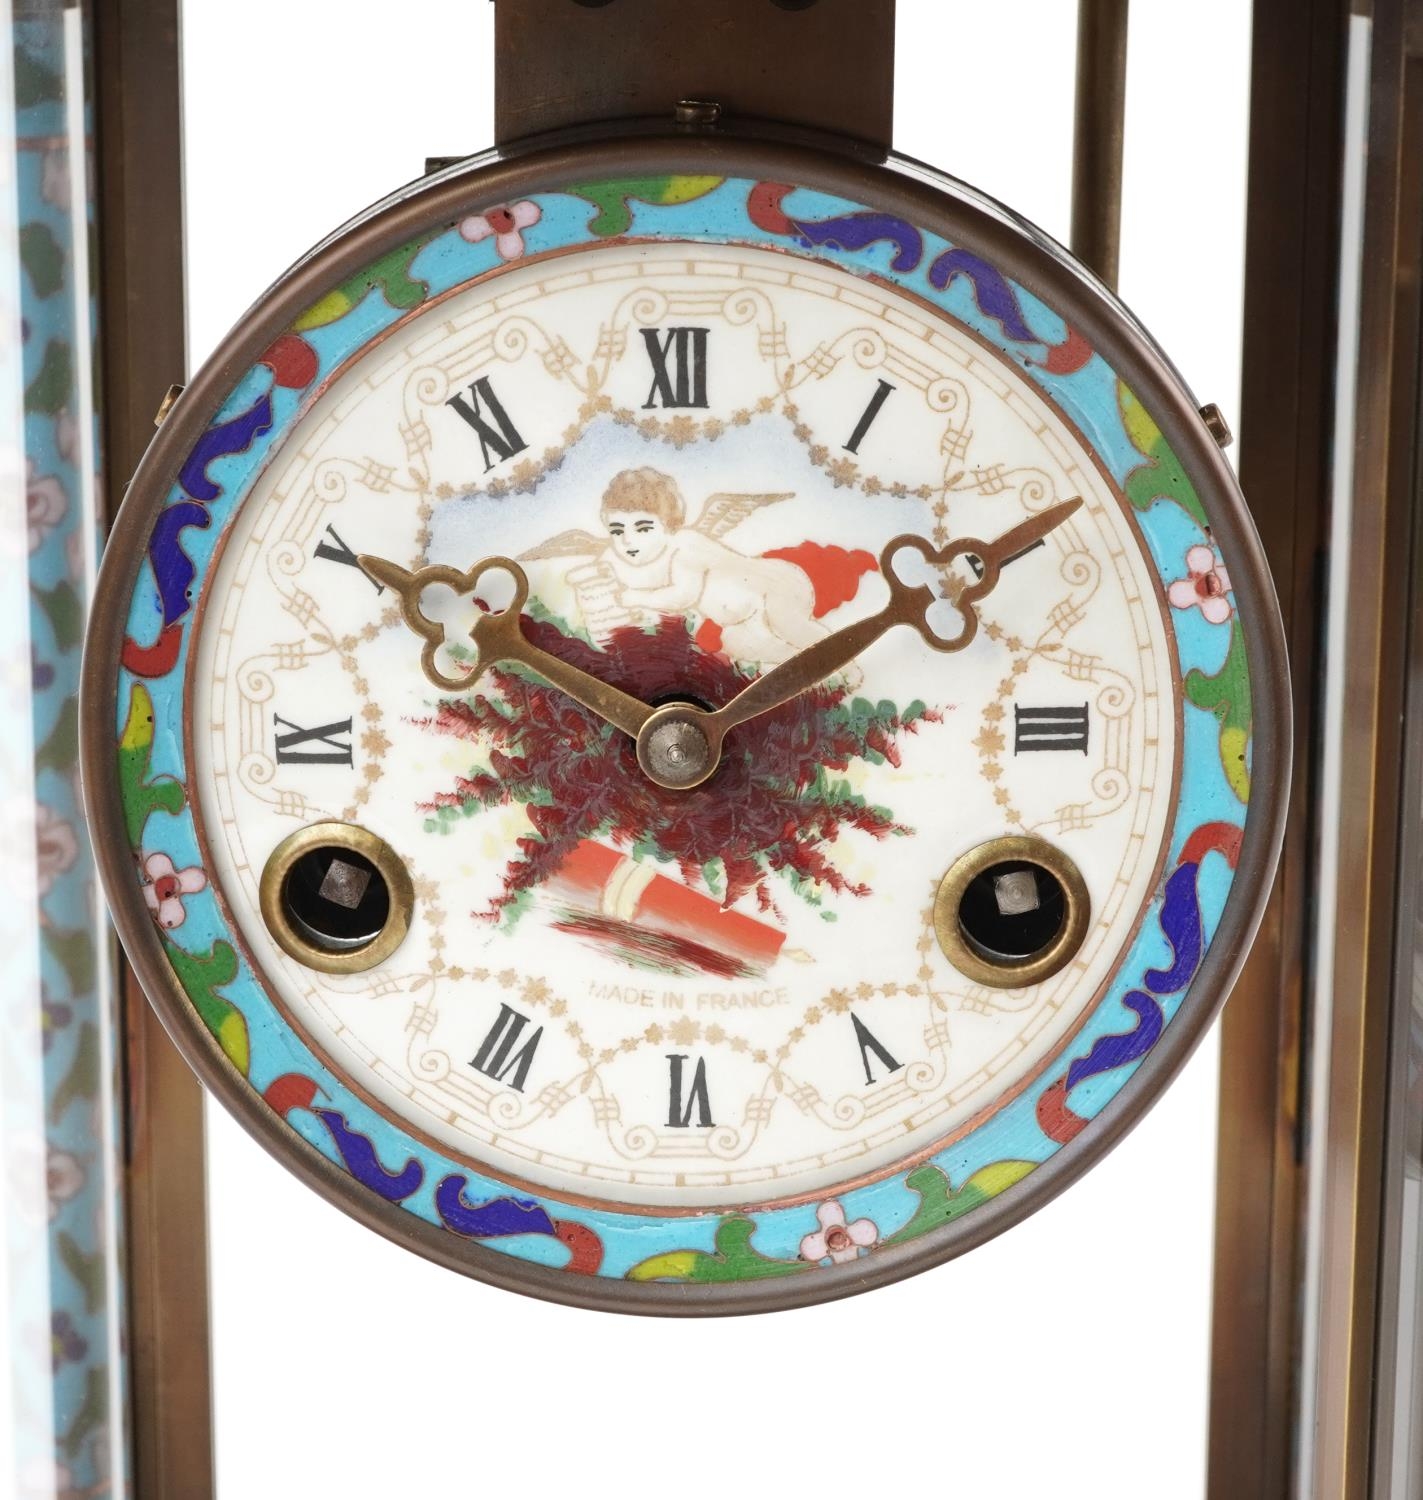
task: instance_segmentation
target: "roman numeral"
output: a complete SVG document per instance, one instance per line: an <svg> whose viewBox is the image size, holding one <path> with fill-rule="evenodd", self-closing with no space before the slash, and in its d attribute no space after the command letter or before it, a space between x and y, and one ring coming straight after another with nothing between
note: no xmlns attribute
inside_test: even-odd
<svg viewBox="0 0 1423 1500"><path fill-rule="evenodd" d="M499 1014L469 1065L498 1082L503 1082L511 1072L510 1088L522 1092L544 1028L539 1027L519 1046L519 1040L530 1019L502 1002Z"/></svg>
<svg viewBox="0 0 1423 1500"><path fill-rule="evenodd" d="M1051 708L1045 707L1024 708L1014 703L1015 725L1014 755L1031 751L1079 751L1085 755L1088 749L1089 731L1088 705Z"/></svg>
<svg viewBox="0 0 1423 1500"><path fill-rule="evenodd" d="M886 1070L885 1077L898 1071L902 1066L859 1018L851 1012L851 1017L865 1072L867 1087L876 1081L869 1056L874 1055Z"/></svg>
<svg viewBox="0 0 1423 1500"><path fill-rule="evenodd" d="M275 759L278 764L312 764L353 765L353 750L350 738L352 727L351 718L310 729L302 728L274 714L275 738Z"/></svg>
<svg viewBox="0 0 1423 1500"><path fill-rule="evenodd" d="M325 528L325 536L330 537L331 541L319 540L314 554L316 558L333 561L360 570L356 555L335 530L331 524ZM380 594L385 588L375 580L367 578Z"/></svg>
<svg viewBox="0 0 1423 1500"><path fill-rule="evenodd" d="M643 408L707 408L707 350L709 329L702 327L670 327L666 329L643 327L641 332L653 370L653 382Z"/></svg>
<svg viewBox="0 0 1423 1500"><path fill-rule="evenodd" d="M689 1089L684 1092L684 1064L687 1059L683 1054L668 1055L670 1075L668 1126L674 1128L690 1128L694 1109L697 1116L696 1124L702 1128L710 1128L714 1124L710 1107L704 1059L697 1060Z"/></svg>
<svg viewBox="0 0 1423 1500"><path fill-rule="evenodd" d="M888 397L897 388L880 378L875 392L861 416L850 438L844 445L845 451L858 455L861 443L874 423Z"/></svg>
<svg viewBox="0 0 1423 1500"><path fill-rule="evenodd" d="M446 402L475 432L479 440L487 473L494 465L527 448L527 444L514 425L494 391L488 377L481 376L469 386L467 394L457 394Z"/></svg>

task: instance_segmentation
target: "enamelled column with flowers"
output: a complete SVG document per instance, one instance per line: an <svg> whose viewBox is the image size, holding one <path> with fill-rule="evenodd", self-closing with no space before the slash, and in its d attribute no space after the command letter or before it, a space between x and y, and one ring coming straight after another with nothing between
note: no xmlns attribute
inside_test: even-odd
<svg viewBox="0 0 1423 1500"><path fill-rule="evenodd" d="M107 1497L125 1492L123 1332L121 1322L119 1161L114 1087L115 1023L109 944L81 807L77 754L77 706L82 638L97 554L97 441L91 352L95 312L87 261L91 210L86 142L72 133L85 82L85 35L80 8L57 8L13 23L14 167L19 219L10 253L18 253L18 349L7 336L0 357L19 361L11 374L23 393L23 432L11 435L25 458L24 515L8 514L0 535L0 631L7 667L0 761L5 810L0 831L0 954L0 1104L5 1152L7 1321L10 1328L16 1495Z"/></svg>

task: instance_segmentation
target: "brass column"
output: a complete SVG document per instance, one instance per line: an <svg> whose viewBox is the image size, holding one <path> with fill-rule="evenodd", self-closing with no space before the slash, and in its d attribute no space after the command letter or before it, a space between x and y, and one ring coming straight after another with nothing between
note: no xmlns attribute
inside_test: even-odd
<svg viewBox="0 0 1423 1500"><path fill-rule="evenodd" d="M198 1081L179 1056L125 963L122 994L125 1121L129 1378L135 1500L206 1500L213 1492L203 1101ZM94 0L97 183L100 237L100 387L107 514L110 520L153 430L155 412L169 383L183 379L186 366L183 240L179 0Z"/></svg>
<svg viewBox="0 0 1423 1500"><path fill-rule="evenodd" d="M1074 125L1071 239L1072 252L1093 270L1113 290L1118 282L1120 238L1129 0L1079 0Z"/></svg>

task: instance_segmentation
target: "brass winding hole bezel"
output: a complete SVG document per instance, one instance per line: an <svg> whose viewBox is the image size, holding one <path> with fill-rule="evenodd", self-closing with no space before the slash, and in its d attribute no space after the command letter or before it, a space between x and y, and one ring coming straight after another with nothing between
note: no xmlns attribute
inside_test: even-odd
<svg viewBox="0 0 1423 1500"><path fill-rule="evenodd" d="M309 825L284 838L271 853L263 869L259 889L260 910L268 931L284 952L308 968L331 974L350 974L368 970L390 956L407 936L414 910L413 882L403 860L387 842L359 825L330 821ZM389 908L385 924L375 937L355 948L325 948L311 941L293 924L284 899L285 882L294 865L307 853L322 847L345 848L369 861L387 883Z"/></svg>
<svg viewBox="0 0 1423 1500"><path fill-rule="evenodd" d="M939 945L951 964L968 979L991 988L1016 989L1034 985L1061 971L1079 951L1091 921L1091 906L1085 882L1074 862L1060 848L1032 836L1003 836L976 846L954 862L940 883L934 903L934 926ZM1061 927L1051 943L1032 956L1018 961L985 958L971 943L963 931L959 917L960 904L971 881L994 865L1015 861L1033 864L1055 876L1063 890L1066 909Z"/></svg>

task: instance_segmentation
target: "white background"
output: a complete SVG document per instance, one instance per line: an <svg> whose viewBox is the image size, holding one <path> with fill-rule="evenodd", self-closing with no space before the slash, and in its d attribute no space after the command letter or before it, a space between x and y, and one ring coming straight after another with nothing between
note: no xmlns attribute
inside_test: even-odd
<svg viewBox="0 0 1423 1500"><path fill-rule="evenodd" d="M773 1317L694 1323L621 1318L551 1307L465 1281L395 1248L303 1189L217 1108L209 1110L217 1438L221 1500L332 1494L356 1500L494 1493L661 1495L908 1492L1013 1500L1194 1500L1203 1493L1217 1055L1214 1035L1131 1138L1071 1192L1001 1239L948 1266L862 1298ZM240 12L198 0L185 15L188 218L192 368L284 266L346 217L420 171L425 156L480 150L491 138L492 6L477 0L247 0ZM1122 292L1202 397L1237 410L1250 7L1233 0L1135 0L1130 60ZM896 145L989 191L1064 240L1068 226L1075 14L1068 0L899 0Z"/></svg>

